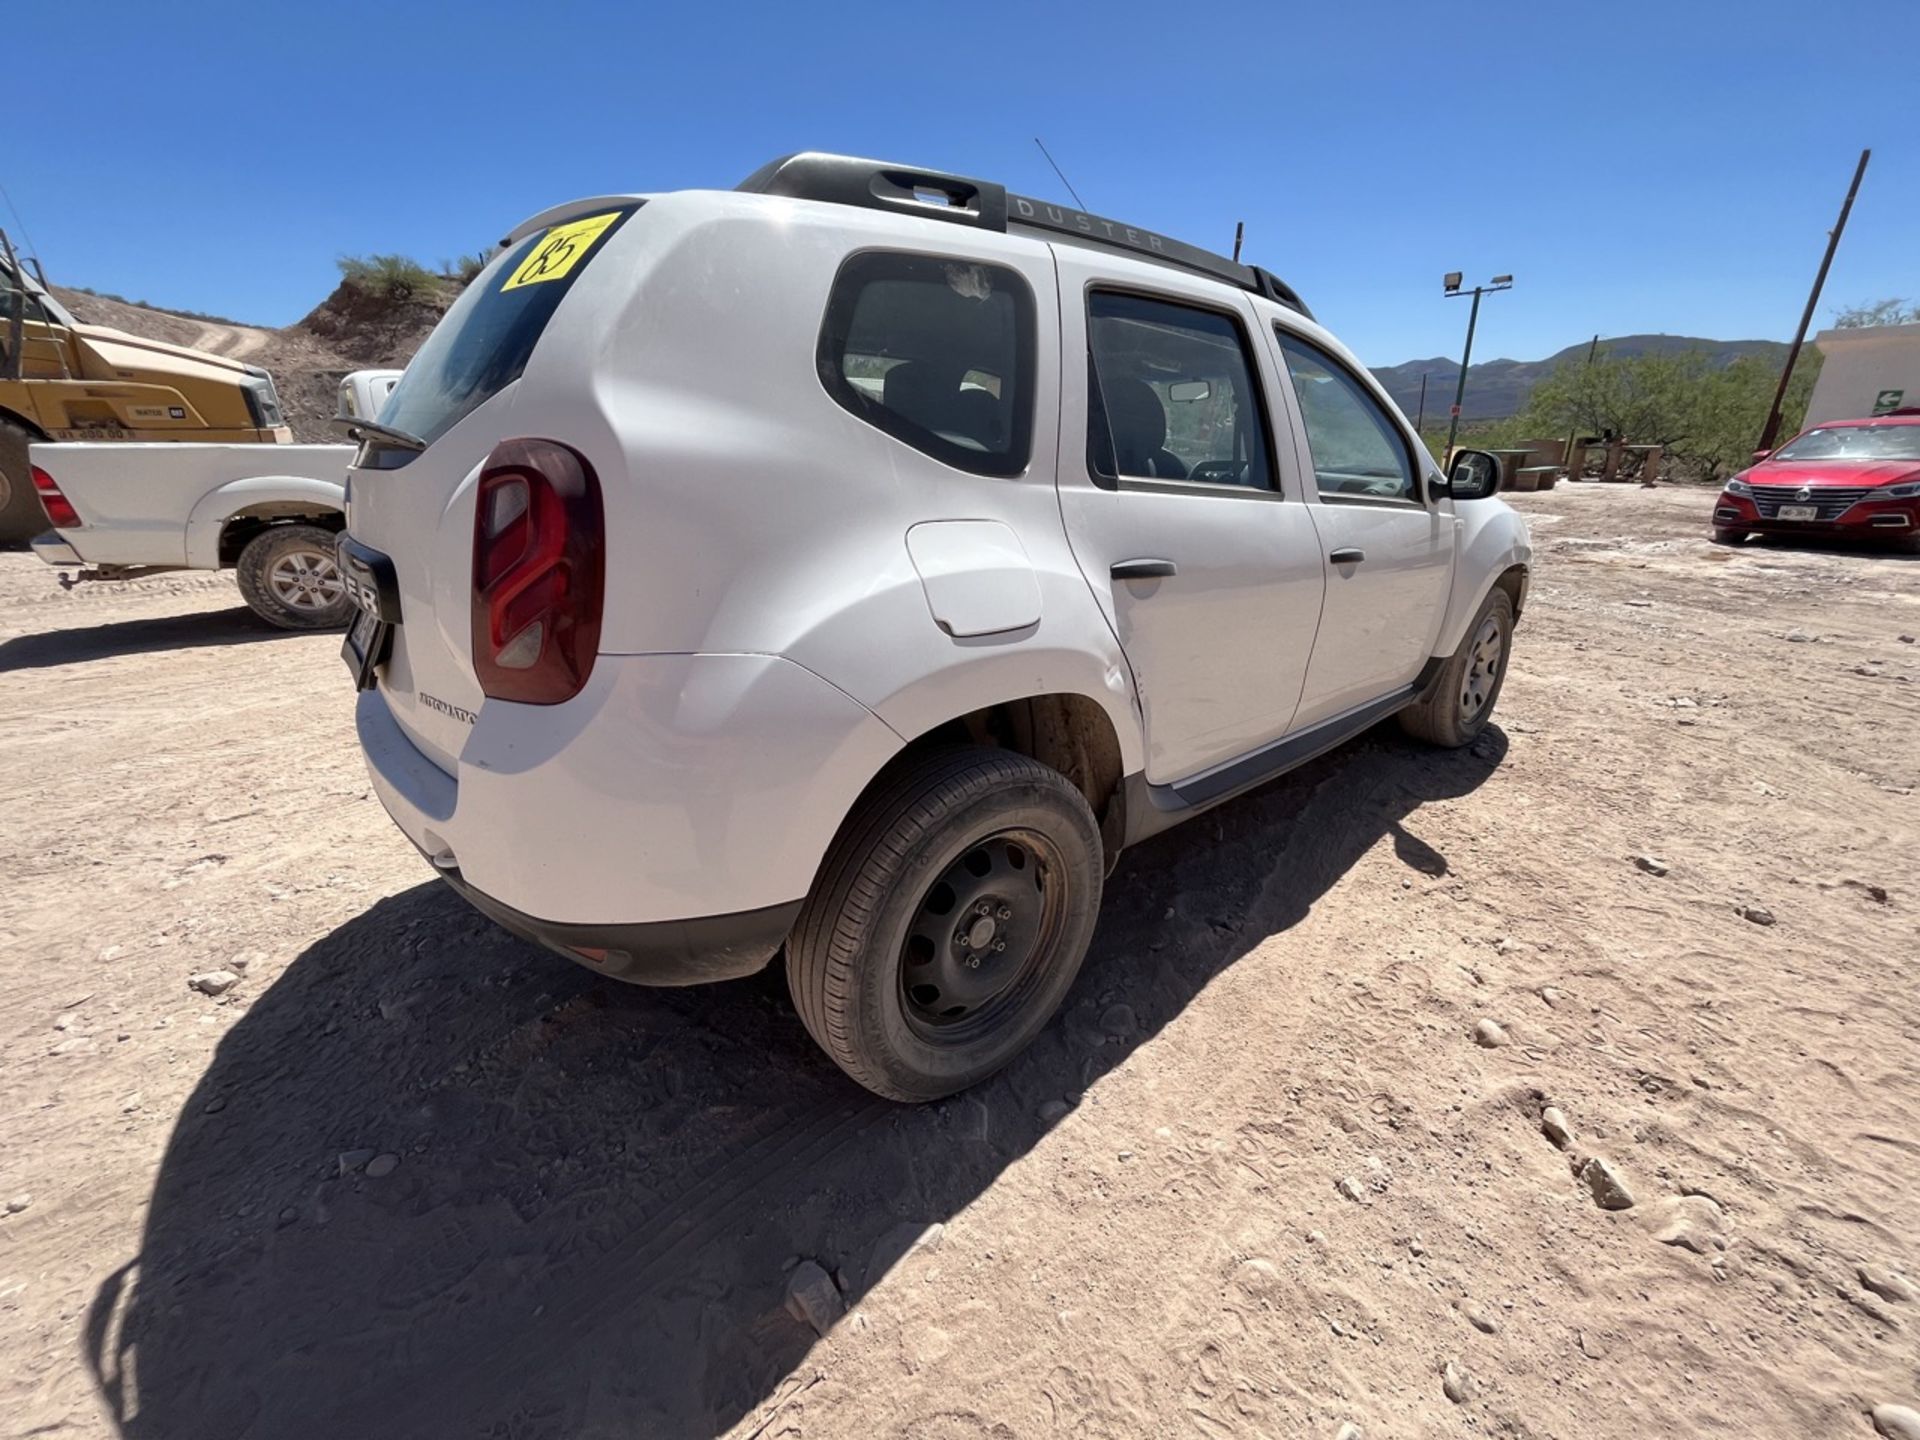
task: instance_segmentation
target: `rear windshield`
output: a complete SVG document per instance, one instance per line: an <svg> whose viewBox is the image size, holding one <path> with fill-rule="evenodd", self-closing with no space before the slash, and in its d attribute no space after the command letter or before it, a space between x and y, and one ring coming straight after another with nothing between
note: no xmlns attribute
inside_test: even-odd
<svg viewBox="0 0 1920 1440"><path fill-rule="evenodd" d="M638 207L631 205L565 221L526 237L495 258L466 288L410 363L377 417L381 423L432 443L464 417L523 373L534 346L571 285L609 238Z"/></svg>

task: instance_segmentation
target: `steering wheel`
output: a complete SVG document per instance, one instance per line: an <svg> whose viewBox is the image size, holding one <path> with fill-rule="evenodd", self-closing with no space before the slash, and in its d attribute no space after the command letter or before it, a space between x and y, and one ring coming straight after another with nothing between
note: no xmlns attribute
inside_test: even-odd
<svg viewBox="0 0 1920 1440"><path fill-rule="evenodd" d="M1231 460L1209 460L1195 463L1190 469L1187 478L1191 481L1219 484L1246 484L1247 462Z"/></svg>

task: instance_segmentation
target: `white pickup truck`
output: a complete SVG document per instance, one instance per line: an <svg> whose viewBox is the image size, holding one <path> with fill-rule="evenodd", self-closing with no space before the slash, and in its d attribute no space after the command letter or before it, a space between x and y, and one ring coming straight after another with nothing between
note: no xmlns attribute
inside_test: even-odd
<svg viewBox="0 0 1920 1440"><path fill-rule="evenodd" d="M292 630L344 627L353 606L337 567L335 539L343 524L345 479L355 447L345 444L275 445L164 443L58 443L31 446L32 479L52 528L31 541L34 552L52 566L79 568L60 582L125 579L172 569L233 569L246 604L271 624ZM377 414L400 371L355 371L341 382L338 413L345 420Z"/></svg>

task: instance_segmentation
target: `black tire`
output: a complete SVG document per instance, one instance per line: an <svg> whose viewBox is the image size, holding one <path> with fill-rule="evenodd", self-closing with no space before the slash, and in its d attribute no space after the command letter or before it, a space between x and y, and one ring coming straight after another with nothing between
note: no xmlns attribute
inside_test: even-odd
<svg viewBox="0 0 1920 1440"><path fill-rule="evenodd" d="M337 568L335 531L313 524L289 524L270 527L249 541L238 558L236 573L242 596L253 611L275 627L292 630L344 628L354 607Z"/></svg>
<svg viewBox="0 0 1920 1440"><path fill-rule="evenodd" d="M1094 934L1105 872L1099 826L1082 795L1058 772L1017 752L956 747L905 760L860 803L834 843L787 946L787 980L797 1011L812 1037L851 1078L882 1097L911 1103L937 1099L969 1087L1008 1064L1045 1027L1069 990Z"/></svg>
<svg viewBox="0 0 1920 1440"><path fill-rule="evenodd" d="M31 482L28 448L38 437L12 421L0 419L0 545L9 546L20 544L51 528Z"/></svg>
<svg viewBox="0 0 1920 1440"><path fill-rule="evenodd" d="M1410 736L1444 748L1459 748L1470 744L1488 724L1506 677L1514 619L1512 599L1505 589L1497 586L1489 594L1458 647L1420 699L1399 713L1401 726ZM1492 647L1489 672L1488 626L1498 645Z"/></svg>
<svg viewBox="0 0 1920 1440"><path fill-rule="evenodd" d="M1742 543L1747 537L1748 532L1742 529L1734 528L1714 527L1711 532L1711 540L1713 544L1728 545L1734 545Z"/></svg>

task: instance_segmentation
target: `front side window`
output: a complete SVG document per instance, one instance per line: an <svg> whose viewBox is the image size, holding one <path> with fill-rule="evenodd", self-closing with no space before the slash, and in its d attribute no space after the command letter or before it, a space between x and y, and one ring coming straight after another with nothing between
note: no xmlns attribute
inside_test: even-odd
<svg viewBox="0 0 1920 1440"><path fill-rule="evenodd" d="M1004 478L1026 470L1031 450L1035 360L1035 305L1030 288L1017 273L1004 267L954 259L867 251L852 257L840 269L829 300L817 357L823 386L844 408L898 440L961 470Z"/></svg>
<svg viewBox="0 0 1920 1440"><path fill-rule="evenodd" d="M1416 475L1406 441L1380 404L1345 367L1317 347L1283 330L1276 331L1301 408L1319 491L1323 496L1418 501Z"/></svg>
<svg viewBox="0 0 1920 1440"><path fill-rule="evenodd" d="M1210 310L1130 294L1096 291L1089 296L1089 469L1096 476L1235 485L1255 489L1271 489L1270 447L1258 387L1241 326L1232 317Z"/></svg>

